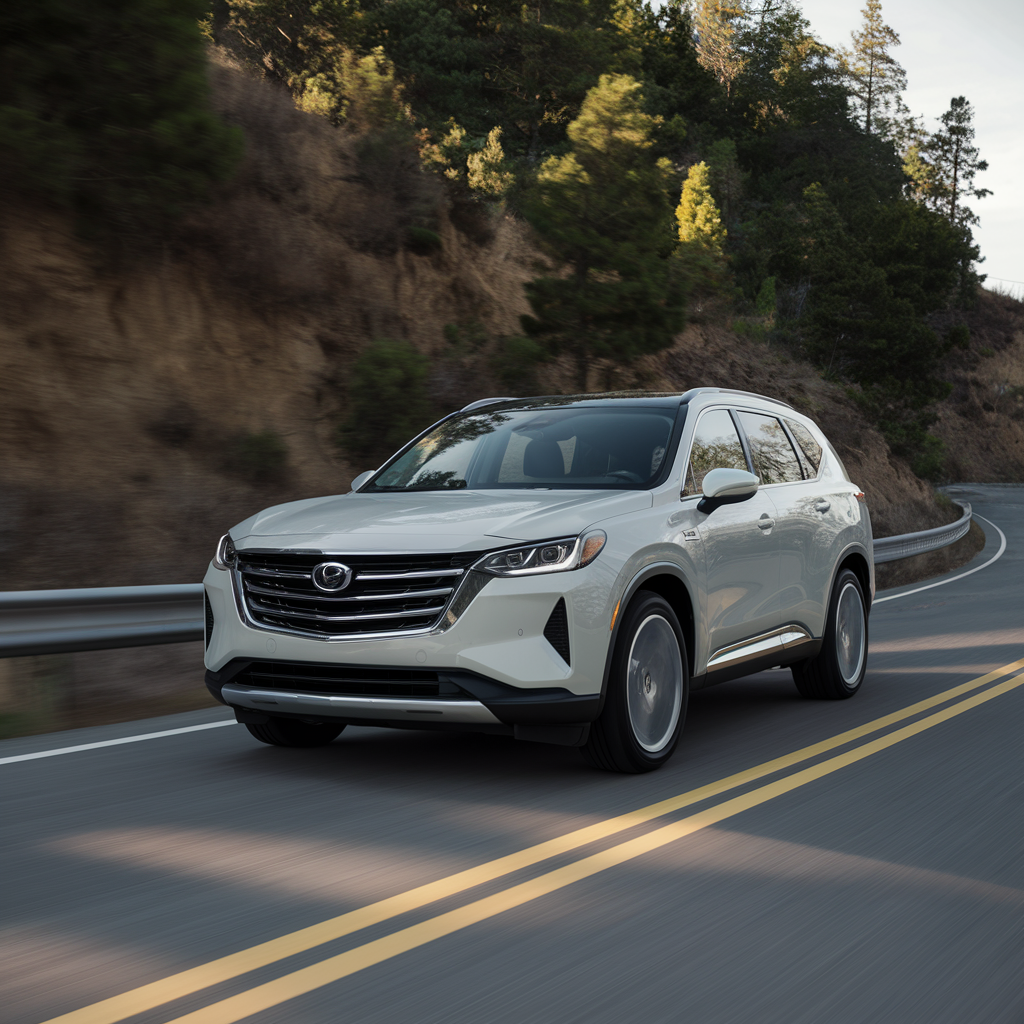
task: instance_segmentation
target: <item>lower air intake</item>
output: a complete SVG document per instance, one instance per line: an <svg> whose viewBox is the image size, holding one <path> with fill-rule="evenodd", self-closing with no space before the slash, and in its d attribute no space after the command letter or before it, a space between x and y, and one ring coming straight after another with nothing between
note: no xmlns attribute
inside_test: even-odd
<svg viewBox="0 0 1024 1024"><path fill-rule="evenodd" d="M214 617L211 604L207 595L204 590L205 631L205 646L208 650L211 641L214 624Z"/></svg>
<svg viewBox="0 0 1024 1024"><path fill-rule="evenodd" d="M566 663L571 664L566 604L564 598L560 598L556 604L548 620L544 630L544 636Z"/></svg>

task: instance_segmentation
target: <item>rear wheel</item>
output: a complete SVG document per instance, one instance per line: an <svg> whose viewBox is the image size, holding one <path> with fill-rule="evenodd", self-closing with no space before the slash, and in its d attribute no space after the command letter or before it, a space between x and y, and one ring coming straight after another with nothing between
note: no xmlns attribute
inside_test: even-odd
<svg viewBox="0 0 1024 1024"><path fill-rule="evenodd" d="M846 699L853 696L860 687L866 672L868 644L868 617L862 587L856 575L850 569L844 569L838 575L831 594L821 650L815 657L792 666L794 681L800 694L809 699Z"/></svg>
<svg viewBox="0 0 1024 1024"><path fill-rule="evenodd" d="M593 766L604 770L640 774L660 767L673 753L682 730L687 704L689 677L685 643L677 617L671 606L658 594L642 591L626 609L616 643L604 706L601 715L591 728L587 742L581 749L586 760Z"/></svg>
<svg viewBox="0 0 1024 1024"><path fill-rule="evenodd" d="M322 724L313 724L296 719L272 718L265 724L245 724L248 730L254 737L262 742L273 745L297 748L310 748L330 744L341 732L346 725Z"/></svg>

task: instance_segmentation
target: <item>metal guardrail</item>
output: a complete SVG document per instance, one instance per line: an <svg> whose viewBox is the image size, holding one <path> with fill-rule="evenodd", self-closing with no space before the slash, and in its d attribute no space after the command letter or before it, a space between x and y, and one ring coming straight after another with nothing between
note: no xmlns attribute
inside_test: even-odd
<svg viewBox="0 0 1024 1024"><path fill-rule="evenodd" d="M0 593L0 657L60 653L203 640L203 584L170 585L34 591Z"/></svg>
<svg viewBox="0 0 1024 1024"><path fill-rule="evenodd" d="M203 640L204 633L203 610L203 588L201 584L57 590L0 593L0 657L62 653ZM956 502L965 510L957 522L925 531L874 540L874 562L883 563L935 550L963 538L971 524L971 504Z"/></svg>
<svg viewBox="0 0 1024 1024"><path fill-rule="evenodd" d="M955 501L963 510L963 514L956 522L924 531L873 540L874 562L880 564L936 550L956 542L966 535L970 528L972 516L972 509L970 503Z"/></svg>

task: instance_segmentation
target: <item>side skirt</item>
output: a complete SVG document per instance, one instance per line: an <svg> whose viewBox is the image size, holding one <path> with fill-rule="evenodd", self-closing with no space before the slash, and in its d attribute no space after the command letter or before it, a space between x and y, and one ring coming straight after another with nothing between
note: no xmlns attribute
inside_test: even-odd
<svg viewBox="0 0 1024 1024"><path fill-rule="evenodd" d="M708 661L707 670L696 689L752 674L780 665L788 665L814 656L820 649L822 640L813 638L804 627L794 624L789 624L778 629L745 640L716 651Z"/></svg>

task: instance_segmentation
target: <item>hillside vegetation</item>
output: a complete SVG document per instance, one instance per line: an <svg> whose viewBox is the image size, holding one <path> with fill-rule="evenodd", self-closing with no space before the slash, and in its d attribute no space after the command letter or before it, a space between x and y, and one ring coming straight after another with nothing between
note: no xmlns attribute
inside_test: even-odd
<svg viewBox="0 0 1024 1024"><path fill-rule="evenodd" d="M211 107L227 127L244 132L247 152L230 182L218 187L210 202L182 218L158 246L132 261L103 259L64 212L39 205L5 205L0 256L0 456L3 472L0 590L199 580L217 535L258 506L311 494L344 490L350 478L391 450L368 424L390 391L366 353L384 351L398 397L382 410L386 423L402 420L394 445L433 416L489 394L571 392L579 385L575 353L538 355L518 326L531 309L526 286L553 263L530 226L504 208L468 200L366 133L339 131L324 118L298 109L285 88L247 72L226 51L212 51ZM858 399L840 380L827 381L757 314L739 315L730 299L713 292L690 300L687 324L662 349L623 362L612 354L589 356L587 383L591 389L729 386L775 395L820 419L868 496L877 535L933 526L954 516L889 445ZM984 367L1015 358L1013 303L984 302L999 335L992 357L957 349L961 364ZM1003 393L998 412L963 413L959 384L951 405L954 417L999 416L1019 430L1014 394ZM424 247L408 234L413 215L427 205L438 241ZM951 450L972 458L971 434L949 432ZM366 457L353 453L352 433L362 438ZM976 372L963 387L983 389Z"/></svg>

